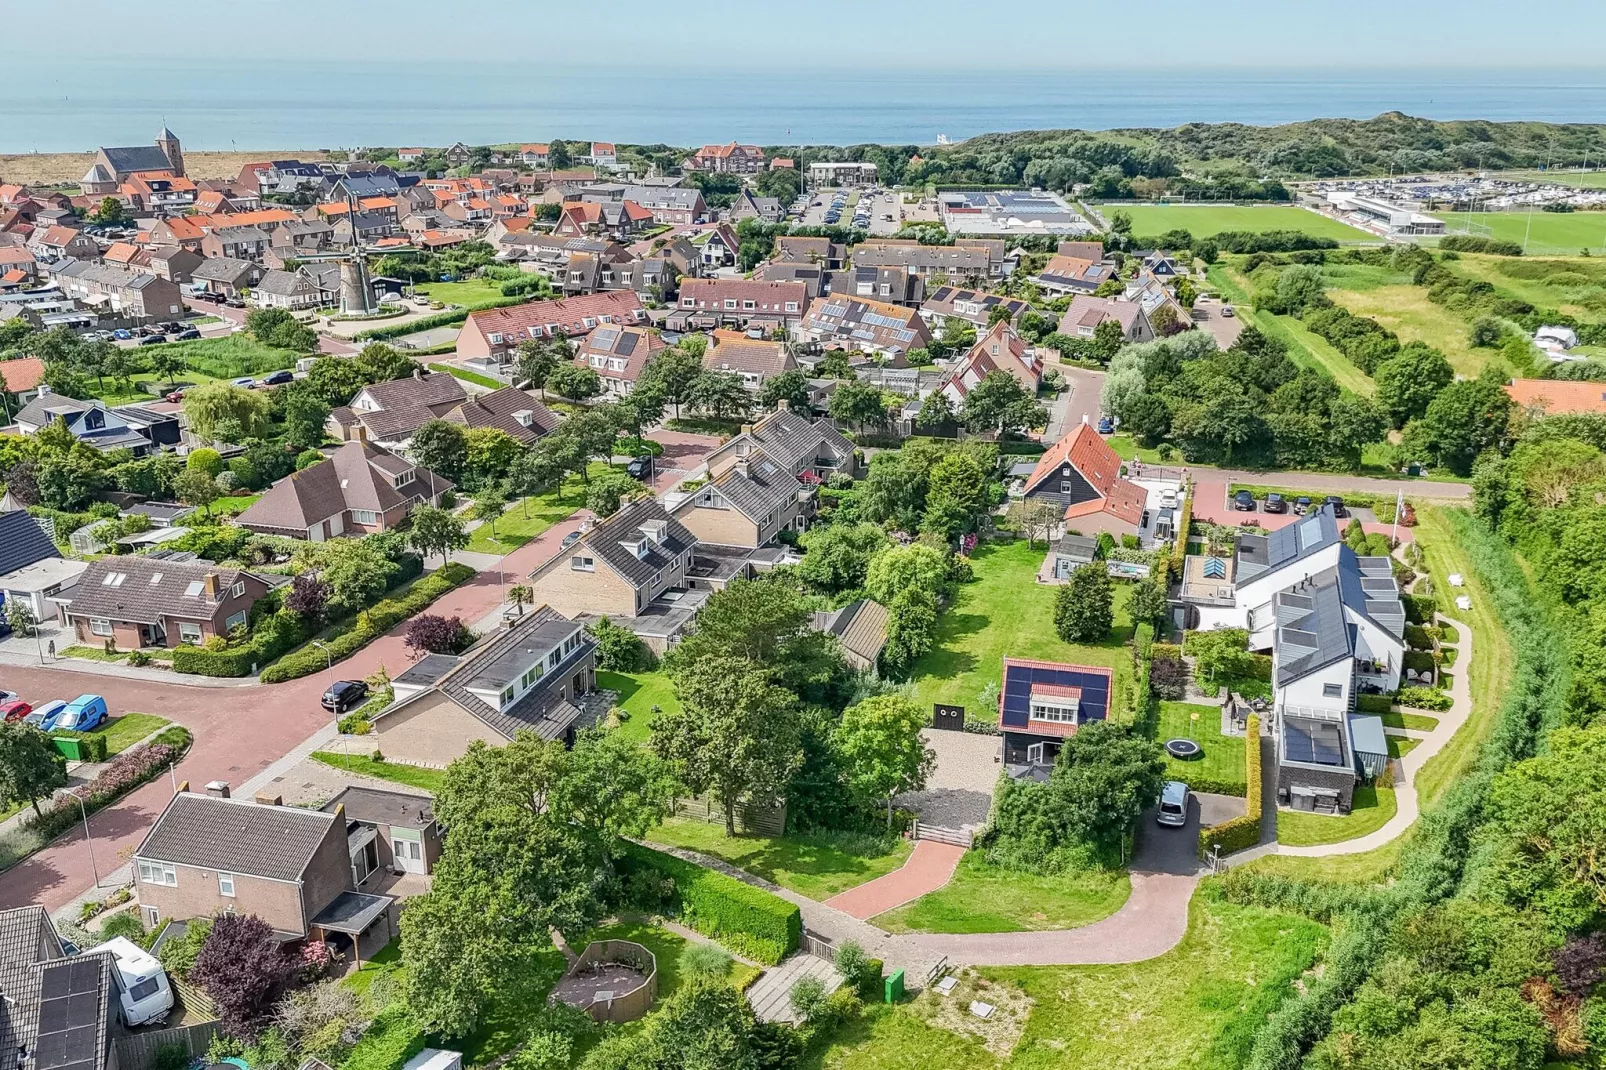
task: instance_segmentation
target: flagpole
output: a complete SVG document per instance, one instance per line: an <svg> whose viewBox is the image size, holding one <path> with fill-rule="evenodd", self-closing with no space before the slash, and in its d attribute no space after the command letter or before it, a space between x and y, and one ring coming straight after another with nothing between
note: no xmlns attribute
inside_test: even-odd
<svg viewBox="0 0 1606 1070"><path fill-rule="evenodd" d="M1401 513L1403 509L1403 488L1397 490L1397 498L1393 524L1391 532L1391 545L1397 544L1397 534L1399 523Z"/></svg>

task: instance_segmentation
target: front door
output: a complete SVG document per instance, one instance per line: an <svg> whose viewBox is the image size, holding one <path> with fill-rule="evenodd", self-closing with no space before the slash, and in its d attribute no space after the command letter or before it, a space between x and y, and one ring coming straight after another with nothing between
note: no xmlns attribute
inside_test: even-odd
<svg viewBox="0 0 1606 1070"><path fill-rule="evenodd" d="M413 830L392 829L393 854L396 867L404 872L425 873L425 867L420 833Z"/></svg>

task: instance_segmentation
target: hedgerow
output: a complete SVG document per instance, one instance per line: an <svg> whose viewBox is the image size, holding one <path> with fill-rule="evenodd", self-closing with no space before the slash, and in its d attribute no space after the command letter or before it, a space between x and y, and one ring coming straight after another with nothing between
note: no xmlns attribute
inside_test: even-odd
<svg viewBox="0 0 1606 1070"><path fill-rule="evenodd" d="M1246 719L1245 742L1245 772L1244 789L1247 809L1244 814L1219 825L1208 828L1201 828L1198 834L1198 849L1201 858L1209 858L1213 847L1219 845L1223 856L1255 846L1259 842L1262 805L1260 737L1260 724L1258 715L1251 712ZM1196 790L1210 790L1196 784L1191 786Z"/></svg>
<svg viewBox="0 0 1606 1070"><path fill-rule="evenodd" d="M681 921L702 933L714 938L735 952L768 965L778 964L800 946L802 921L799 907L777 896L736 879L670 855L633 844L627 844L619 865L628 886L644 884L643 877L658 877L663 900L677 912ZM640 904L655 907L660 903Z"/></svg>

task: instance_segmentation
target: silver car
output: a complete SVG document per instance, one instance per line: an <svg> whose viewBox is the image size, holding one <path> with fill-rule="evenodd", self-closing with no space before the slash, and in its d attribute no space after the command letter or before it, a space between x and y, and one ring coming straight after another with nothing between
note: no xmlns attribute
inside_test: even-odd
<svg viewBox="0 0 1606 1070"><path fill-rule="evenodd" d="M1186 783L1178 781L1167 781L1163 787L1157 819L1159 825L1172 827L1182 827L1186 825L1189 794L1189 789Z"/></svg>

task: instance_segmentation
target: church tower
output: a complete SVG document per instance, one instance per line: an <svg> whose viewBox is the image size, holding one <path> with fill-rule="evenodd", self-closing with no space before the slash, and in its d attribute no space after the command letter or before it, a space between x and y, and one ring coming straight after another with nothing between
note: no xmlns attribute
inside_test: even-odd
<svg viewBox="0 0 1606 1070"><path fill-rule="evenodd" d="M164 125L155 142L156 146L161 150L170 163L172 172L176 176L183 177L185 173L181 145L177 136Z"/></svg>

